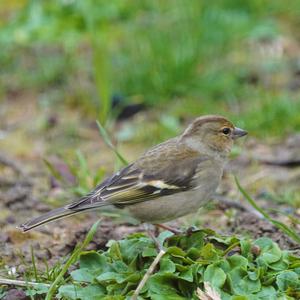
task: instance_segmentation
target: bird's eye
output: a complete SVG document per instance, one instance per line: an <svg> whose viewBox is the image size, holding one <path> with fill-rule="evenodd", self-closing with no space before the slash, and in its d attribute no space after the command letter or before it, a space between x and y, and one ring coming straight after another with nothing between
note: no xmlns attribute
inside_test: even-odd
<svg viewBox="0 0 300 300"><path fill-rule="evenodd" d="M222 131L222 133L226 135L230 134L231 130L230 128L223 128Z"/></svg>

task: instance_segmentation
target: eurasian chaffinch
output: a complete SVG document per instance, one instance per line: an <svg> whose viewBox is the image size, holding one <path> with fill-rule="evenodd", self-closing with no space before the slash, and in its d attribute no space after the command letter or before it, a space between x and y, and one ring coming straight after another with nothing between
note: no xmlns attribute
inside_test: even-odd
<svg viewBox="0 0 300 300"><path fill-rule="evenodd" d="M19 226L24 232L41 225L60 218L86 211L98 209L104 206L110 205L128 210L129 214L142 222L154 224L164 222L195 212L209 200L221 181L224 165L231 150L234 140L247 134L247 132L234 126L231 122L222 116L214 115L207 115L195 119L180 136L168 140L155 146L146 152L137 160L102 182L90 193L76 201L63 207L55 209Z"/></svg>

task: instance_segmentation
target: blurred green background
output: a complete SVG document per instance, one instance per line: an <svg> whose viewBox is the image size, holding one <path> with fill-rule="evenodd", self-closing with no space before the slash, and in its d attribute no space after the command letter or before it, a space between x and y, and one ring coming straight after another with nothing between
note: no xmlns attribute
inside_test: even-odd
<svg viewBox="0 0 300 300"><path fill-rule="evenodd" d="M85 119L93 120L98 119L104 124L115 119L127 105L146 106L146 116L136 123L148 121L148 130L134 126L123 128L119 135L120 140L140 139L149 141L149 136L154 136L155 141L168 137L178 132L182 121L205 113L224 114L257 137L281 136L300 129L300 1L226 0L222 1L172 0L149 1L55 0L48 1L34 0L14 0L0 4L0 66L0 101L11 101L21 94L31 93L37 97L40 106L52 109L77 109ZM112 102L119 103L112 110Z"/></svg>

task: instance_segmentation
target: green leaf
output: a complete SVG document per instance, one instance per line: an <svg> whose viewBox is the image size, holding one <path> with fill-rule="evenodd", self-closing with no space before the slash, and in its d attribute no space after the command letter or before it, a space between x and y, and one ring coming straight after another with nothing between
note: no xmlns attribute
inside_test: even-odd
<svg viewBox="0 0 300 300"><path fill-rule="evenodd" d="M129 268L128 267L123 261L118 260L114 262L113 262L111 266L114 270L115 271L118 273L125 273L129 272Z"/></svg>
<svg viewBox="0 0 300 300"><path fill-rule="evenodd" d="M48 292L49 288L48 286L42 283L40 283L36 285L31 289L26 291L26 295L29 296L39 295L46 294ZM2 299L1 297L1 293L0 295L0 299ZM0 290L1 292L1 288Z"/></svg>
<svg viewBox="0 0 300 300"><path fill-rule="evenodd" d="M154 248L145 248L142 253L142 257L156 257L157 255L158 254L156 249Z"/></svg>
<svg viewBox="0 0 300 300"><path fill-rule="evenodd" d="M171 246L173 247L169 247L167 250L167 253L171 254L173 256L182 258L186 256L186 253L180 248L175 246Z"/></svg>
<svg viewBox="0 0 300 300"><path fill-rule="evenodd" d="M175 264L176 268L176 270L180 272L187 271L189 268L189 266L184 265L180 264L183 262L181 260L181 263L177 263Z"/></svg>
<svg viewBox="0 0 300 300"><path fill-rule="evenodd" d="M187 298L182 297L178 295L163 295L155 294L151 294L151 299L154 300L186 300Z"/></svg>
<svg viewBox="0 0 300 300"><path fill-rule="evenodd" d="M224 271L215 263L216 264L209 265L204 272L204 281L206 281L210 282L213 287L218 288L222 287L224 284L226 279L226 275Z"/></svg>
<svg viewBox="0 0 300 300"><path fill-rule="evenodd" d="M247 295L258 292L261 290L261 283L259 279L254 280L250 279L248 275L245 275L238 283L237 281L233 281L234 288L234 292L238 294L245 295Z"/></svg>
<svg viewBox="0 0 300 300"><path fill-rule="evenodd" d="M175 234L169 231L164 231L162 232L161 232L157 238L157 240L161 246L163 246L166 239L167 239L174 235Z"/></svg>
<svg viewBox="0 0 300 300"><path fill-rule="evenodd" d="M255 281L259 279L260 275L260 269L256 269L255 271L248 271L248 278L251 280Z"/></svg>
<svg viewBox="0 0 300 300"><path fill-rule="evenodd" d="M135 273L130 274L125 278L126 282L131 283L138 283L141 279L141 274L139 272L135 272Z"/></svg>
<svg viewBox="0 0 300 300"><path fill-rule="evenodd" d="M294 272L298 274L300 277L300 267L298 267L294 269ZM300 262L300 259L299 260Z"/></svg>
<svg viewBox="0 0 300 300"><path fill-rule="evenodd" d="M285 270L289 268L289 264L288 260L287 260L282 257L279 261L276 262L269 265L269 268L275 271L281 271Z"/></svg>
<svg viewBox="0 0 300 300"><path fill-rule="evenodd" d="M123 283L125 281L126 277L124 274L120 274L115 272L106 272L102 274L98 276L97 276L96 280L100 283L115 282L119 283Z"/></svg>
<svg viewBox="0 0 300 300"><path fill-rule="evenodd" d="M79 288L73 285L64 285L60 287L58 291L59 291L58 295L57 296L59 299L63 297L68 298L66 299L74 300L78 299L78 292L81 288L81 287Z"/></svg>
<svg viewBox="0 0 300 300"><path fill-rule="evenodd" d="M87 269L91 272L102 272L107 269L107 259L105 256L98 253L94 251L89 251L85 252L82 252L80 255L79 260L80 268L83 269Z"/></svg>
<svg viewBox="0 0 300 300"><path fill-rule="evenodd" d="M248 259L250 259L252 257L251 250L251 246L252 246L249 240L246 240L244 239L240 241L241 253L241 255L247 258Z"/></svg>
<svg viewBox="0 0 300 300"><path fill-rule="evenodd" d="M57 296L59 298L63 297L70 300L79 300L77 299L85 300L89 299L90 300L98 300L103 299L103 295L105 295L105 289L99 285L90 285L86 287L82 287L73 285L64 285L59 288L59 292Z"/></svg>
<svg viewBox="0 0 300 300"><path fill-rule="evenodd" d="M122 256L123 261L127 264L130 264L138 255L142 253L145 248L153 247L153 241L148 238L142 237L138 238L131 238L133 239L119 241L118 245L119 245L120 252Z"/></svg>
<svg viewBox="0 0 300 300"><path fill-rule="evenodd" d="M258 239L254 242L254 244L260 247L261 251L259 256L257 259L258 262L267 264L271 264L280 260L282 256L282 252L277 244L272 241L271 239L263 237Z"/></svg>
<svg viewBox="0 0 300 300"><path fill-rule="evenodd" d="M200 251L200 253L203 258L203 259L213 261L217 259L218 257L218 255L213 244L211 243L207 243L205 246L204 245Z"/></svg>
<svg viewBox="0 0 300 300"><path fill-rule="evenodd" d="M193 282L193 270L191 266L189 269L180 273L179 278L189 282Z"/></svg>
<svg viewBox="0 0 300 300"><path fill-rule="evenodd" d="M71 271L71 275L73 279L73 280L81 282L87 282L92 283L95 277L90 271L90 270L85 268L82 268L75 270L72 272Z"/></svg>
<svg viewBox="0 0 300 300"><path fill-rule="evenodd" d="M250 295L243 295L233 296L229 299L232 300L259 300L260 298L258 299L256 295L248 294ZM270 299L268 298L264 300Z"/></svg>
<svg viewBox="0 0 300 300"><path fill-rule="evenodd" d="M204 243L204 238L206 234L204 231L200 230L194 232L193 233L183 237L182 240L182 247L185 249L195 248L200 249L203 247Z"/></svg>
<svg viewBox="0 0 300 300"><path fill-rule="evenodd" d="M263 286L259 292L255 294L256 297L261 300L276 300L277 298L277 293L274 287L272 286Z"/></svg>
<svg viewBox="0 0 300 300"><path fill-rule="evenodd" d="M193 247L189 249L188 248L187 255L187 256L193 260L196 260L200 258L201 254L199 249Z"/></svg>
<svg viewBox="0 0 300 300"><path fill-rule="evenodd" d="M231 256L226 259L229 264L230 268L230 269L239 268L246 271L248 266L248 260L244 257L240 255L235 255Z"/></svg>
<svg viewBox="0 0 300 300"><path fill-rule="evenodd" d="M123 259L121 251L119 242L117 241L110 241L109 248L110 246L109 251L109 255L112 259L117 260L121 260Z"/></svg>
<svg viewBox="0 0 300 300"><path fill-rule="evenodd" d="M174 285L172 284L173 280L174 277L170 274L171 276L159 274L154 274L154 275L150 277L146 285L148 289L151 294L165 295L172 296L178 296L178 292Z"/></svg>
<svg viewBox="0 0 300 300"><path fill-rule="evenodd" d="M283 272L279 274L276 278L276 283L280 291L285 291L289 288L300 288L300 279L297 273L296 273L292 271L283 271Z"/></svg>
<svg viewBox="0 0 300 300"><path fill-rule="evenodd" d="M234 255L228 258L227 257L228 266L226 266L227 273L228 277L228 282L230 286L232 292L236 295L248 295L257 292L261 289L261 284L259 278L259 273L253 272L248 272L248 260L242 256L238 255Z"/></svg>
<svg viewBox="0 0 300 300"><path fill-rule="evenodd" d="M112 295L108 295L110 296L104 296L104 297L102 296L98 299L100 300L123 300L125 299L124 296ZM88 299L83 299L86 300L90 300ZM140 298L137 299L140 300Z"/></svg>
<svg viewBox="0 0 300 300"><path fill-rule="evenodd" d="M168 258L167 257L163 257L160 262L160 273L166 272L170 273L174 273L176 271L176 267L173 261L172 261Z"/></svg>

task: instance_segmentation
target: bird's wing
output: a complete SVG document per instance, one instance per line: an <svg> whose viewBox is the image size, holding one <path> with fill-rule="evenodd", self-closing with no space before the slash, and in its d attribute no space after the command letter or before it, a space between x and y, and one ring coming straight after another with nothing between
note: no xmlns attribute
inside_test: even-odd
<svg viewBox="0 0 300 300"><path fill-rule="evenodd" d="M144 201L162 196L169 195L194 188L194 182L193 178L197 173L203 162L210 159L206 156L201 156L189 153L175 152L172 153L172 159L167 158L162 161L160 156L151 153L146 155L135 163L128 166L106 180L98 186L89 194L78 201L68 206L69 209L78 210L107 205L114 205L120 207Z"/></svg>

